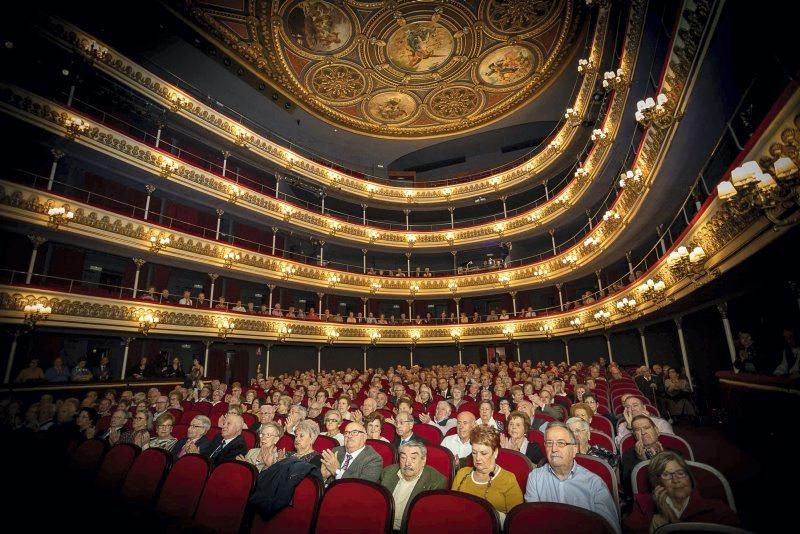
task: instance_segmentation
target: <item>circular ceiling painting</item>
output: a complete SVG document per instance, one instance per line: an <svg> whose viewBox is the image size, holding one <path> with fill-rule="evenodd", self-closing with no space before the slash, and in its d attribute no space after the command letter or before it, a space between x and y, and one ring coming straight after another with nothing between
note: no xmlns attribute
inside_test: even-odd
<svg viewBox="0 0 800 534"><path fill-rule="evenodd" d="M481 127L506 116L533 99L561 69L582 31L582 0L481 0L467 3L452 0L384 1L346 0L252 0L231 8L214 1L185 0L186 15L217 40L225 43L228 53L261 74L263 79L288 95L309 112L335 125L358 132L393 138L421 138L454 134Z"/></svg>

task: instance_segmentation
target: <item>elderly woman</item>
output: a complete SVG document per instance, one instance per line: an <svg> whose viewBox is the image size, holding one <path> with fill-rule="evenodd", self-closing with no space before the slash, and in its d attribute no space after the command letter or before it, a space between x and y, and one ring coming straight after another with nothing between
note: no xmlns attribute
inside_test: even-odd
<svg viewBox="0 0 800 534"><path fill-rule="evenodd" d="M145 447L150 441L150 436L149 432L152 425L152 414L148 411L137 411L132 418L132 429L124 432L120 434L112 431L109 436L109 441L113 446L116 442L134 444L140 447Z"/></svg>
<svg viewBox="0 0 800 534"><path fill-rule="evenodd" d="M313 450L313 444L320 432L318 424L314 421L305 419L296 424L294 438L295 451L286 454L287 457L294 457L300 460L305 461L321 469L322 470L321 455Z"/></svg>
<svg viewBox="0 0 800 534"><path fill-rule="evenodd" d="M598 412L599 404L596 397L591 393L589 391L587 385L587 392L583 396L583 400L582 402L590 407L594 413L594 417L595 416L603 417L607 419L611 422L613 428L616 428L617 418L610 414L606 415Z"/></svg>
<svg viewBox="0 0 800 534"><path fill-rule="evenodd" d="M172 391L169 395L169 404L168 409L173 409L183 411L183 408L181 404L183 400L183 396L181 392L177 391Z"/></svg>
<svg viewBox="0 0 800 534"><path fill-rule="evenodd" d="M612 468L616 466L618 461L617 455L607 449L597 445L590 445L589 440L591 436L591 428L588 422L584 419L580 417L571 417L565 422L575 436L578 448L578 453L598 458L607 462Z"/></svg>
<svg viewBox="0 0 800 534"><path fill-rule="evenodd" d="M660 434L658 429L650 417L643 415L636 415L631 422L632 433L636 441L634 447L627 450L621 455L621 478L626 495L632 495L631 475L635 466L642 462L646 462L665 450L663 446L658 439Z"/></svg>
<svg viewBox="0 0 800 534"><path fill-rule="evenodd" d="M283 436L284 432L283 428L275 422L269 422L262 425L259 433L260 441L260 447L253 448L245 455L238 456L236 460L245 461L255 466L259 472L271 466L285 456L285 452L279 451L276 447L278 440Z"/></svg>
<svg viewBox="0 0 800 534"><path fill-rule="evenodd" d="M453 481L452 489L480 497L488 501L500 515L502 521L507 513L513 508L523 502L523 495L515 476L510 472L502 469L496 462L500 446L500 434L494 429L485 425L475 426L470 435L472 450L473 467L464 467L458 471Z"/></svg>
<svg viewBox="0 0 800 534"><path fill-rule="evenodd" d="M503 432L504 428L505 428L502 422L497 421L493 418L494 410L494 403L490 400L482 400L479 405L479 411L480 417L476 422L477 425L486 425L493 428L499 432Z"/></svg>
<svg viewBox="0 0 800 534"><path fill-rule="evenodd" d="M338 398L336 405L336 409L341 416L342 420L351 421L352 419L352 415L350 411L350 399L347 395L343 395Z"/></svg>
<svg viewBox="0 0 800 534"><path fill-rule="evenodd" d="M449 399L449 402L453 405L456 410L462 405L467 402L464 398L464 387L458 384L451 387L452 399Z"/></svg>
<svg viewBox="0 0 800 534"><path fill-rule="evenodd" d="M652 494L640 494L636 496L632 512L625 522L625 531L633 533L648 534L667 524L687 522L735 526L740 524L735 512L724 501L703 498L695 488L696 484L692 473L686 462L678 453L671 451L660 452L649 462L648 475L651 487L655 489Z"/></svg>
<svg viewBox="0 0 800 534"><path fill-rule="evenodd" d="M385 421L384 416L378 412L374 412L366 418L366 426L367 438L380 440L388 443L390 441L381 435L383 425Z"/></svg>
<svg viewBox="0 0 800 534"><path fill-rule="evenodd" d="M418 395L416 397L416 402L420 403L426 411L431 405L433 400L432 395L430 388L426 385L420 386Z"/></svg>
<svg viewBox="0 0 800 534"><path fill-rule="evenodd" d="M664 381L666 402L669 413L674 417L687 417L693 419L697 417L697 412L691 401L691 390L687 380L680 377L676 369L670 368L667 372L667 376Z"/></svg>
<svg viewBox="0 0 800 534"><path fill-rule="evenodd" d="M325 415L324 419L325 431L320 434L336 439L341 447L344 445L344 437L339 428L342 422L341 414L336 410L329 410Z"/></svg>
<svg viewBox="0 0 800 534"><path fill-rule="evenodd" d="M99 415L95 409L86 407L80 410L76 419L77 426L83 439L92 439L95 435L95 428L99 419Z"/></svg>
<svg viewBox="0 0 800 534"><path fill-rule="evenodd" d="M175 420L173 415L168 412L158 417L155 421L156 436L151 439L148 444L142 446L142 449L153 448L159 448L168 451L170 451L178 440L171 435Z"/></svg>
<svg viewBox="0 0 800 534"><path fill-rule="evenodd" d="M530 417L526 413L519 411L515 411L510 413L507 420L507 431L510 437L507 437L503 434L500 435L500 440L503 447L520 452L529 458L535 466L544 458L544 454L537 443L532 443L527 440L527 434L530 429L531 421Z"/></svg>

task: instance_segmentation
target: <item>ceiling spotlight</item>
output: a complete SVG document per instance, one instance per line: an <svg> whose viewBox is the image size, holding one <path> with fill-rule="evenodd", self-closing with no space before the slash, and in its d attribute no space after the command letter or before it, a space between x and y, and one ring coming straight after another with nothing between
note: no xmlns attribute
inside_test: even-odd
<svg viewBox="0 0 800 534"><path fill-rule="evenodd" d="M377 167L380 168L384 168L384 165L382 164L377 164Z"/></svg>
<svg viewBox="0 0 800 534"><path fill-rule="evenodd" d="M291 109L292 105L290 101L289 103L288 101L284 104L284 108L287 110Z"/></svg>
<svg viewBox="0 0 800 534"><path fill-rule="evenodd" d="M273 92L271 96L271 97L273 101L277 101L279 98L279 94L277 92Z"/></svg>
<svg viewBox="0 0 800 534"><path fill-rule="evenodd" d="M70 72L69 69L65 68L63 68L61 72L63 76L69 76Z"/></svg>
<svg viewBox="0 0 800 534"><path fill-rule="evenodd" d="M244 70L243 72L243 68L240 67L236 72L238 76L243 76Z"/></svg>
<svg viewBox="0 0 800 534"><path fill-rule="evenodd" d="M223 60L223 62L225 66L229 66L231 65L231 61L230 58L226 57Z"/></svg>
<svg viewBox="0 0 800 534"><path fill-rule="evenodd" d="M262 82L263 83L259 83L258 88L259 91L264 91L266 87L264 83Z"/></svg>

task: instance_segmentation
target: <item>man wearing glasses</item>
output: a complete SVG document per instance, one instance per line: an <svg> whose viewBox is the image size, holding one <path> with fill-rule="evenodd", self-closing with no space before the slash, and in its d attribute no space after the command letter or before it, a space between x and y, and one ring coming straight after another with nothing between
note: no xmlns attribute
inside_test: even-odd
<svg viewBox="0 0 800 534"><path fill-rule="evenodd" d="M322 466L331 474L333 479L353 478L378 482L383 469L383 462L381 456L370 447L365 446L367 437L364 426L355 422L348 424L344 433L344 446L340 446L330 450L322 451Z"/></svg>
<svg viewBox="0 0 800 534"><path fill-rule="evenodd" d="M187 429L187 436L177 441L170 451L176 459L180 458L187 454L193 453L196 454L207 455L210 441L205 435L210 428L211 422L209 418L205 416L199 415L192 419L190 424Z"/></svg>
<svg viewBox="0 0 800 534"><path fill-rule="evenodd" d="M599 514L606 519L615 532L620 533L620 521L617 507L606 485L602 479L574 461L577 451L577 445L574 433L562 422L550 422L545 433L545 446L548 463L530 473L526 487L525 502L558 502L580 507Z"/></svg>
<svg viewBox="0 0 800 534"><path fill-rule="evenodd" d="M401 446L410 441L416 441L427 445L427 440L418 435L413 432L414 421L411 413L402 411L395 417L396 435L393 445L399 450Z"/></svg>

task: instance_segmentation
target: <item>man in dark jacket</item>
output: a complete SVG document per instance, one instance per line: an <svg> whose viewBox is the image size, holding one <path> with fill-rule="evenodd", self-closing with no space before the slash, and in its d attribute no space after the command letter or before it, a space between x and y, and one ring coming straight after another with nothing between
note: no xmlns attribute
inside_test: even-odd
<svg viewBox="0 0 800 534"><path fill-rule="evenodd" d="M187 430L187 436L179 440L175 443L170 451L176 459L180 458L186 454L194 453L206 456L214 449L208 450L212 442L205 435L210 428L211 424L209 417L198 415L192 419Z"/></svg>
<svg viewBox="0 0 800 534"><path fill-rule="evenodd" d="M235 460L237 456L246 454L248 450L242 434L244 423L240 415L233 413L229 413L224 416L225 418L222 424L220 433L211 443L207 449L208 453L208 457L214 465L231 460Z"/></svg>

